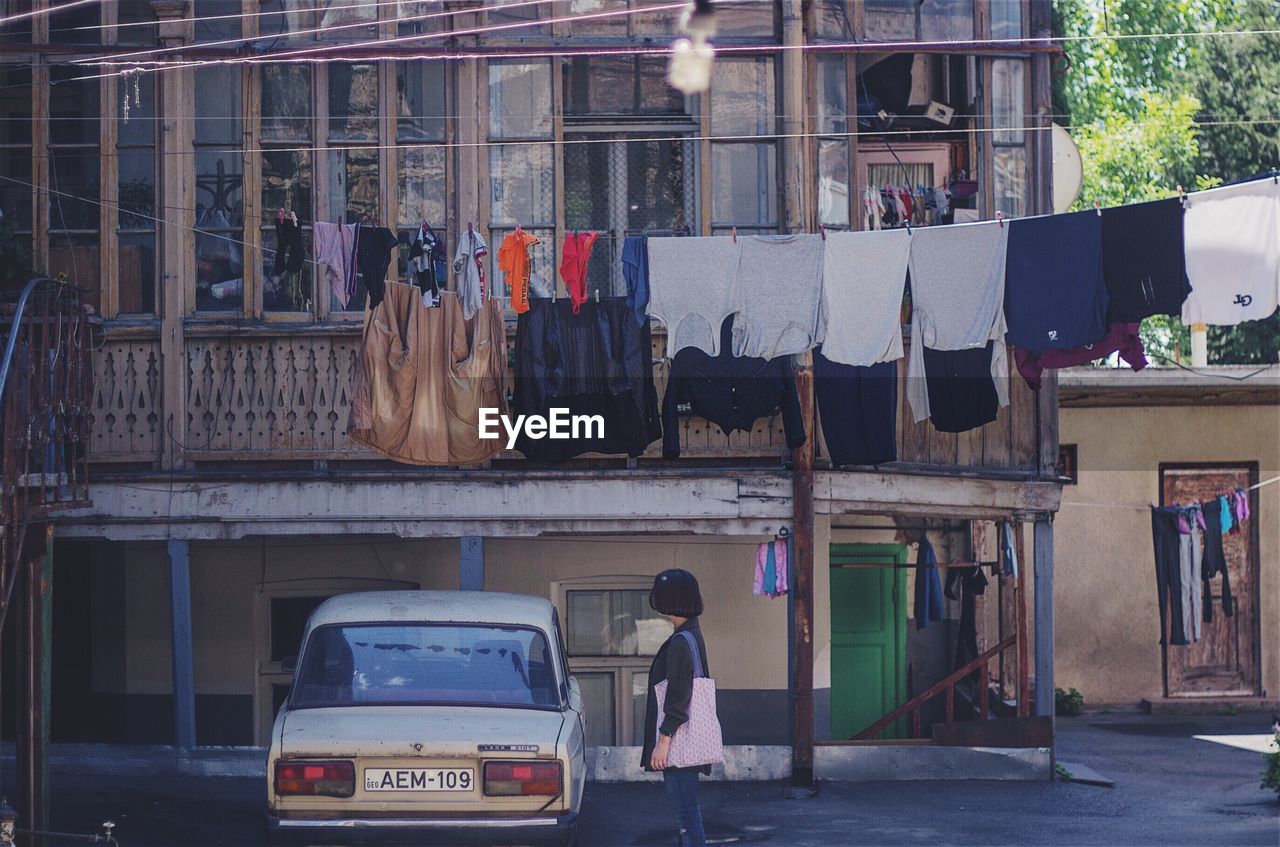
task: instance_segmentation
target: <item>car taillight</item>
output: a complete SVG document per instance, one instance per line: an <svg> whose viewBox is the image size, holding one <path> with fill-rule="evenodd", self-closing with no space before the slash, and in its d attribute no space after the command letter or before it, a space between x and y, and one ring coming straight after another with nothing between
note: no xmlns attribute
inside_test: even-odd
<svg viewBox="0 0 1280 847"><path fill-rule="evenodd" d="M486 762L484 768L484 792L486 796L554 796L560 794L562 789L562 770L560 762L530 761L526 762Z"/></svg>
<svg viewBox="0 0 1280 847"><path fill-rule="evenodd" d="M277 795L351 797L355 792L354 763L346 761L324 762L292 762L278 761L275 767L275 790Z"/></svg>

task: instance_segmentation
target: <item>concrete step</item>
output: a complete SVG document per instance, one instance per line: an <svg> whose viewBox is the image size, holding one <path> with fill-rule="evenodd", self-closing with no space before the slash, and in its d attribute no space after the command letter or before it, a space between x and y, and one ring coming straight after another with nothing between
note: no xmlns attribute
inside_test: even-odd
<svg viewBox="0 0 1280 847"><path fill-rule="evenodd" d="M1141 709L1149 714L1214 715L1244 713L1280 712L1280 699L1267 697L1219 696L1207 697L1172 697L1143 699L1140 703Z"/></svg>

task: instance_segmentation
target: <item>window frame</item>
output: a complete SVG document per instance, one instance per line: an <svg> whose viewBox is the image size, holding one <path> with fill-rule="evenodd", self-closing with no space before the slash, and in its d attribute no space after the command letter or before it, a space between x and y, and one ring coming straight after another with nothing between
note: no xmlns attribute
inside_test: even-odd
<svg viewBox="0 0 1280 847"><path fill-rule="evenodd" d="M765 117L769 119L768 132L776 137L768 139L745 140L741 139L717 140L711 120L715 91L710 89L702 99L702 157L703 191L705 197L703 235L727 235L735 231L744 234L773 234L781 232L785 228L784 217L782 166L782 153L780 149L778 108L782 94L780 55L775 53L757 53L749 56L721 58L718 62L769 62L775 115ZM766 198L772 193L773 213L771 222L739 222L731 220L718 220L714 217L713 176L716 147L754 147L772 150L772 192L757 184L758 198ZM764 162L757 162L758 174L766 174L768 165ZM730 136L750 133L725 133Z"/></svg>
<svg viewBox="0 0 1280 847"><path fill-rule="evenodd" d="M104 79L113 109L104 133L109 139L109 144L104 143L103 149L114 151L102 168L100 194L104 195L106 221L103 264L110 262L111 273L103 278L113 280L113 313L123 317L148 319L158 317L161 312L161 240L160 221L151 219L149 227L124 230L120 227L122 204L120 193L120 156L122 151L150 150L152 159L152 175L154 194L151 216L163 220L162 187L162 171L160 165L160 81L157 75L148 75L142 83L152 85L153 113L150 144L120 144L120 125L123 120L121 98L129 93L126 88L134 82L123 77ZM124 297L120 272L124 236L152 235L152 310L124 311L120 307Z"/></svg>

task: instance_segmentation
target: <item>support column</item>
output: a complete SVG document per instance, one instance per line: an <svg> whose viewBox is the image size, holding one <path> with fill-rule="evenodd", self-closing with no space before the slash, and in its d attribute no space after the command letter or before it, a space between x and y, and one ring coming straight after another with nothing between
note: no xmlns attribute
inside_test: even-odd
<svg viewBox="0 0 1280 847"><path fill-rule="evenodd" d="M43 553L20 566L17 603L18 611L17 655L19 706L16 746L16 775L18 786L18 821L21 829L47 830L49 822L49 745L51 689L51 639L53 527L49 524L30 527L25 548L34 553L43 543Z"/></svg>
<svg viewBox="0 0 1280 847"><path fill-rule="evenodd" d="M1053 533L1052 516L1046 515L1036 519L1034 525L1034 583L1035 587L1034 608L1035 650L1035 715L1053 718L1055 707L1054 684L1053 553Z"/></svg>
<svg viewBox="0 0 1280 847"><path fill-rule="evenodd" d="M793 559L790 564L792 587L791 673L792 741L793 752L791 789L806 791L813 788L814 728L813 679L814 659L813 634L814 606L814 552L815 536L813 487L815 439L812 360L807 354L795 377L805 423L805 443L793 452Z"/></svg>
<svg viewBox="0 0 1280 847"><path fill-rule="evenodd" d="M196 744L192 620L190 585L189 542L171 538L167 544L170 573L171 642L173 687L173 711L176 746L183 748L193 748Z"/></svg>
<svg viewBox="0 0 1280 847"><path fill-rule="evenodd" d="M464 536L460 538L459 569L459 589L465 591L484 591L484 560L483 537L479 536Z"/></svg>

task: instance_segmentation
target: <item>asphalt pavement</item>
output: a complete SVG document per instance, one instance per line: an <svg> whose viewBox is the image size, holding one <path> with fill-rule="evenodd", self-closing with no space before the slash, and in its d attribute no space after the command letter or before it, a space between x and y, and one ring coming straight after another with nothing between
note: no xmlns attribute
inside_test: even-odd
<svg viewBox="0 0 1280 847"><path fill-rule="evenodd" d="M786 800L782 783L703 783L703 807L712 843L751 843L813 847L853 844L1019 844L1162 844L1280 845L1280 804L1259 786L1263 762L1259 754L1194 739L1197 734L1219 735L1267 732L1268 715L1152 716L1118 712L1058 720L1058 758L1083 764L1116 782L1111 788L1065 782L926 781L822 784L816 797ZM169 847L173 845L249 847L263 843L262 821L265 789L260 780L237 778L110 778L54 774L53 829L89 834L104 817L114 819L120 847ZM657 784L591 784L583 801L582 847L639 847L674 844L674 827L664 790Z"/></svg>

